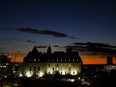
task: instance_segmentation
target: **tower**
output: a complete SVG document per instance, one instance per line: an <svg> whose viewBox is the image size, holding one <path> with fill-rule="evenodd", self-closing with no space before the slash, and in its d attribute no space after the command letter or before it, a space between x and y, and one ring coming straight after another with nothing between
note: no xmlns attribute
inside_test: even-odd
<svg viewBox="0 0 116 87"><path fill-rule="evenodd" d="M113 64L112 60L113 61L112 57L113 56L109 55L107 57L107 63L108 65L112 65Z"/></svg>
<svg viewBox="0 0 116 87"><path fill-rule="evenodd" d="M49 46L47 50L47 54L51 54L51 47Z"/></svg>
<svg viewBox="0 0 116 87"><path fill-rule="evenodd" d="M71 54L72 52L72 47L71 46L67 46L66 51L67 54Z"/></svg>

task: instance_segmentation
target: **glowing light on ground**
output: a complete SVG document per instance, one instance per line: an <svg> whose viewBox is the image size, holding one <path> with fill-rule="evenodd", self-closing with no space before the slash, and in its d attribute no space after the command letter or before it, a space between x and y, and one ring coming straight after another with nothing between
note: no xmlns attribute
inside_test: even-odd
<svg viewBox="0 0 116 87"><path fill-rule="evenodd" d="M27 77L32 77L33 73L29 71L27 71L26 74Z"/></svg>
<svg viewBox="0 0 116 87"><path fill-rule="evenodd" d="M41 77L45 74L43 72L39 72L38 75L38 77Z"/></svg>

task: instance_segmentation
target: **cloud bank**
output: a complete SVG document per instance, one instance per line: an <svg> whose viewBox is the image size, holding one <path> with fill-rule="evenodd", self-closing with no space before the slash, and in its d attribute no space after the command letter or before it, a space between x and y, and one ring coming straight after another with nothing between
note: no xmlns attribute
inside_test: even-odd
<svg viewBox="0 0 116 87"><path fill-rule="evenodd" d="M54 37L58 37L69 38L74 39L78 39L80 38L76 38L72 36L67 35L67 34L55 31L49 30L41 30L30 28L21 28L17 29L17 31L22 32L30 33L35 34L48 35L50 35Z"/></svg>
<svg viewBox="0 0 116 87"><path fill-rule="evenodd" d="M86 42L87 43L79 42L74 42L72 45L73 48L76 49L80 50L81 51L89 52L97 54L99 53L102 54L107 54L116 55L116 46L115 46L108 44L104 43L100 43Z"/></svg>

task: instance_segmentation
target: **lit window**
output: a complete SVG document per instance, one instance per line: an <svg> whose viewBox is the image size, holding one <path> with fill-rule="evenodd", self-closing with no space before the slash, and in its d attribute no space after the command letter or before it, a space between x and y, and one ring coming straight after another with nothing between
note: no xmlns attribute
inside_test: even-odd
<svg viewBox="0 0 116 87"><path fill-rule="evenodd" d="M40 61L40 59L37 60Z"/></svg>
<svg viewBox="0 0 116 87"><path fill-rule="evenodd" d="M52 61L54 61L53 59Z"/></svg>
<svg viewBox="0 0 116 87"><path fill-rule="evenodd" d="M21 74L20 72L19 77L23 77L22 72Z"/></svg>
<svg viewBox="0 0 116 87"><path fill-rule="evenodd" d="M69 59L69 61L70 61L70 60Z"/></svg>
<svg viewBox="0 0 116 87"><path fill-rule="evenodd" d="M65 60L66 62L66 59Z"/></svg>
<svg viewBox="0 0 116 87"><path fill-rule="evenodd" d="M58 72L58 67L56 69Z"/></svg>
<svg viewBox="0 0 116 87"><path fill-rule="evenodd" d="M58 60L57 59L57 61L58 61Z"/></svg>
<svg viewBox="0 0 116 87"><path fill-rule="evenodd" d="M62 61L62 60L61 59L61 61Z"/></svg>
<svg viewBox="0 0 116 87"><path fill-rule="evenodd" d="M77 61L78 61L78 60L77 59Z"/></svg>
<svg viewBox="0 0 116 87"><path fill-rule="evenodd" d="M33 60L36 61L36 59Z"/></svg>
<svg viewBox="0 0 116 87"><path fill-rule="evenodd" d="M66 74L65 70L62 70L62 75L65 75Z"/></svg>
<svg viewBox="0 0 116 87"><path fill-rule="evenodd" d="M74 59L73 60L74 62Z"/></svg>

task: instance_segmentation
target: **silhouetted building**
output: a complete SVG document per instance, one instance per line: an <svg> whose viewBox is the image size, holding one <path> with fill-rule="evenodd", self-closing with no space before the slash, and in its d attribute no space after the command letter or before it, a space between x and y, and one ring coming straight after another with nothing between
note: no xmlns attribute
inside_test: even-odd
<svg viewBox="0 0 116 87"><path fill-rule="evenodd" d="M6 76L8 74L7 69L9 65L10 61L10 59L5 55L1 55L0 53L0 77L1 75Z"/></svg>
<svg viewBox="0 0 116 87"><path fill-rule="evenodd" d="M70 48L72 47L67 47L66 52L62 51L64 52L60 51L54 52L52 53L50 45L47 50L47 53L43 53L39 52L38 51L35 46L34 48L33 48L31 52L30 51L24 59L24 62L22 66L22 69L20 71L20 75L25 75L23 76L29 77L36 76L41 77L46 74L50 75L54 75L57 71L60 75L68 75L66 74L74 75L78 75L81 71L82 65L82 61L77 51L74 51Z"/></svg>
<svg viewBox="0 0 116 87"><path fill-rule="evenodd" d="M107 63L108 65L112 65L113 63L113 59L111 55L108 55L107 58Z"/></svg>

